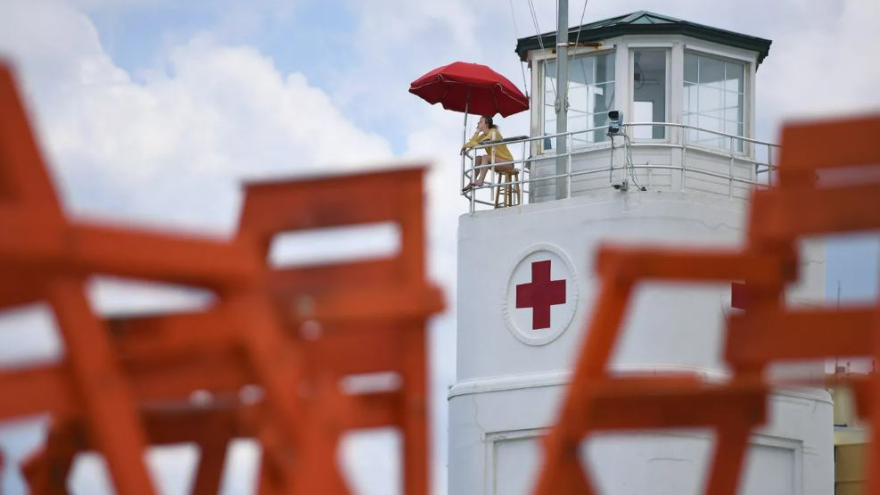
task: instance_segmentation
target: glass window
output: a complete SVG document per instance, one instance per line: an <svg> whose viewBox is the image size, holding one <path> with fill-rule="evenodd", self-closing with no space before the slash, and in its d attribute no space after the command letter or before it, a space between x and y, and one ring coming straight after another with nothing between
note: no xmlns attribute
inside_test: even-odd
<svg viewBox="0 0 880 495"><path fill-rule="evenodd" d="M576 57L569 60L569 105L567 125L569 133L607 125L607 112L615 107L615 63L614 52L610 53ZM556 134L556 60L549 60L544 63L543 96L543 131L545 135ZM572 135L572 143L574 147L583 146L607 140L606 129ZM544 143L544 149L551 149L556 146L555 139L547 138Z"/></svg>
<svg viewBox="0 0 880 495"><path fill-rule="evenodd" d="M633 75L633 122L666 122L666 98L667 92L666 59L667 51L662 49L637 49L632 51L633 63L632 67ZM632 137L644 139L665 139L665 126L634 126Z"/></svg>
<svg viewBox="0 0 880 495"><path fill-rule="evenodd" d="M740 136L744 136L744 80L745 64L693 53L685 51L684 69L683 124L694 126L707 130ZM719 135L690 128L687 132L687 142L701 145L729 149L731 139ZM743 151L743 141L735 140L733 144L736 151Z"/></svg>

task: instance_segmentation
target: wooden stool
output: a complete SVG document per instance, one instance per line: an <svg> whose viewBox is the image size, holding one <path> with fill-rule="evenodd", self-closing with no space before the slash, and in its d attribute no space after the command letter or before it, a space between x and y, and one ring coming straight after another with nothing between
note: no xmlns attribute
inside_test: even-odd
<svg viewBox="0 0 880 495"><path fill-rule="evenodd" d="M521 204L521 191L519 182L519 171L514 168L509 169L511 170L497 171L497 185L494 191L495 201L495 208L515 206Z"/></svg>

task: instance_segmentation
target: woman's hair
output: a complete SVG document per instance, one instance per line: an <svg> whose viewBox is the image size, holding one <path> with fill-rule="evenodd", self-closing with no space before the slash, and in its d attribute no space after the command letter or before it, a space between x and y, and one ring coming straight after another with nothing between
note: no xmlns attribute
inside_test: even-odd
<svg viewBox="0 0 880 495"><path fill-rule="evenodd" d="M482 116L482 117L485 121L488 128L493 129L493 128L497 128L497 125L493 123L493 118L490 116Z"/></svg>

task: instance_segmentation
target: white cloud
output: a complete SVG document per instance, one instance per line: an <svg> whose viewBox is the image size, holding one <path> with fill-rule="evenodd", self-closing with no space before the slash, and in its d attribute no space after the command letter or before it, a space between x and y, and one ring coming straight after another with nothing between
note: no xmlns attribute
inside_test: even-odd
<svg viewBox="0 0 880 495"><path fill-rule="evenodd" d="M155 6L170 2L169 0L68 0L66 3L79 9L95 10L106 9L112 9L129 8L137 6Z"/></svg>
<svg viewBox="0 0 880 495"><path fill-rule="evenodd" d="M44 305L25 306L6 311L0 319L0 367L14 367L36 362L51 362L57 360L62 353L62 345L54 326L54 320L51 314Z"/></svg>
<svg viewBox="0 0 880 495"><path fill-rule="evenodd" d="M838 114L880 109L880 93L876 90L880 82L880 66L876 62L876 47L880 40L880 4L872 0L850 0L837 4L839 9L827 15L808 15L809 11L820 12L823 7L815 2L806 2L798 16L799 23L783 26L780 30L780 39L776 40L767 59L758 74L759 93L765 96L759 102L758 112L774 114L780 120L793 117Z"/></svg>
<svg viewBox="0 0 880 495"><path fill-rule="evenodd" d="M283 74L273 65L272 60L249 46L229 46L204 33L161 53L161 65L144 72L135 80L109 58L90 19L69 4L51 1L14 0L0 5L0 54L15 63L42 141L70 207L80 214L183 225L227 231L237 219L239 181L243 177L278 175L287 176L333 168L350 169L392 158L387 140L352 124L329 96L299 73ZM57 357L57 342L51 328L45 338L9 346L0 357L7 362L27 355ZM103 310L111 311L132 302L115 295ZM43 313L32 317L31 329L52 326ZM99 476L86 475L76 483L104 485ZM138 300L164 296L141 291L133 297ZM177 483L161 481L166 494ZM3 320L11 326L25 320Z"/></svg>
<svg viewBox="0 0 880 495"><path fill-rule="evenodd" d="M451 36L447 41L448 45L461 47L476 46L480 37L477 30L476 11L479 7L472 3L459 0L450 0L442 2L415 2L404 0L378 0L369 2L353 2L349 4L358 20L358 30L361 35L369 37L370 46L392 47L396 44L411 44L414 39L430 35L434 31L439 31Z"/></svg>
<svg viewBox="0 0 880 495"><path fill-rule="evenodd" d="M479 14L490 8L483 4L456 0L440 2L416 2L401 0L378 0L370 2L350 1L346 3L357 22L351 38L358 41L351 47L357 58L353 65L340 67L342 75L333 82L331 90L336 100L367 124L380 126L390 121L397 123L397 128L408 132L419 131L425 127L424 119L429 113L444 112L440 107L433 108L407 92L410 82L433 68L459 60L481 62L488 48L498 44L507 48L512 46L510 39L496 38L497 28L484 33Z"/></svg>
<svg viewBox="0 0 880 495"><path fill-rule="evenodd" d="M40 93L41 98L45 98L50 91L64 97L64 90L71 89L82 80L94 83L124 82L128 77L123 71L116 69L101 48L97 33L91 21L83 14L61 3L45 0L9 0L0 5L0 55L10 59L24 75L27 86L31 91Z"/></svg>
<svg viewBox="0 0 880 495"><path fill-rule="evenodd" d="M0 25L0 51L18 64L30 91L41 134L73 208L78 212L107 214L108 210L157 220L229 228L236 217L238 180L244 176L290 175L329 166L348 168L391 157L390 146L384 138L354 126L325 92L311 85L302 73L282 74L268 57L247 46L226 46L203 34L162 54L164 65L143 73L142 81L135 81L108 58L89 19L67 5L45 1L14 1L4 5Z"/></svg>
<svg viewBox="0 0 880 495"><path fill-rule="evenodd" d="M433 441L432 446L433 494L446 494L447 478L447 438L448 420L446 395L455 378L456 287L457 281L457 217L467 211L467 204L458 195L460 176L460 163L457 151L461 143L461 115L429 107L422 117L421 125L407 136L407 155L414 156L435 156L435 164L428 177L427 189L428 197L428 221L429 271L431 278L437 281L446 294L447 312L433 320L431 328L429 361L432 367L430 404L433 421L432 428Z"/></svg>

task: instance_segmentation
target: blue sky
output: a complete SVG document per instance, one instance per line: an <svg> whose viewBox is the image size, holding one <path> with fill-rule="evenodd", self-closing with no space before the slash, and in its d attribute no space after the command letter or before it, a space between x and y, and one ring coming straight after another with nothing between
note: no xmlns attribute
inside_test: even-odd
<svg viewBox="0 0 880 495"><path fill-rule="evenodd" d="M215 2L201 1L138 5L131 7L88 10L106 50L119 66L135 74L141 69L155 64L163 48L185 41L198 32L210 32L231 44L244 44L252 46L262 53L271 54L274 63L281 72L303 72L316 84L325 88L331 87L331 79L340 66L350 65L356 56L351 49L353 41L351 35L357 25L352 13L342 2L335 8L329 8L322 2L308 0L293 3L277 12L252 9L242 2ZM234 23L229 20L237 17L239 22Z"/></svg>
<svg viewBox="0 0 880 495"><path fill-rule="evenodd" d="M256 8L243 2L228 1L216 2L202 1L136 5L128 8L98 8L89 11L105 48L120 67L128 71L137 79L139 72L160 62L164 48L182 43L200 33L208 33L227 44L251 46L261 53L271 55L272 63L282 73L298 72L304 74L312 84L330 92L338 87L337 77L357 60L358 53L353 49L358 40L353 34L357 28L353 12L342 1L329 8L327 2L305 0L284 4L277 2L263 2L263 8ZM352 107L350 117L359 126L368 126L389 140L395 153L400 154L405 150L405 135L400 127L381 119L369 119Z"/></svg>
<svg viewBox="0 0 880 495"><path fill-rule="evenodd" d="M461 0L252 0L3 0L0 4L0 53L16 65L43 143L67 204L74 214L227 233L234 225L240 200L237 184L243 178L358 169L362 164L404 159L432 162L428 185L430 273L446 290L448 301L455 301L457 216L467 209L457 196L461 116L430 106L406 92L409 82L432 68L458 60L487 63L521 85L520 64L513 52L517 36L535 35L526 0L476 2ZM592 1L587 8L586 22L641 9L775 40L769 56L758 71L758 138L775 141L779 126L787 119L880 109L880 65L873 62L880 39L880 3L870 0L705 1L701 0ZM835 299L839 279L843 301L877 298L880 249L876 235L854 240L832 240L827 246L826 295ZM453 307L432 326L435 493L445 493L445 389L454 379L454 311ZM0 444L22 447L40 440L38 428L0 429ZM10 348L26 338L9 331L10 318L0 318L0 358L9 360ZM553 2L535 2L541 32L554 28ZM528 134L528 118L523 115L500 122L507 135ZM42 350L26 349L27 354L52 357L59 352L49 335ZM21 493L19 481L7 475L0 490L7 495ZM47 326L37 314L15 316L35 328ZM570 2L570 23L579 19L583 3ZM393 472L394 465L384 464L366 469L380 474ZM98 476L101 466L90 460L83 471ZM109 297L107 307L127 303ZM82 490L100 490L86 480Z"/></svg>

